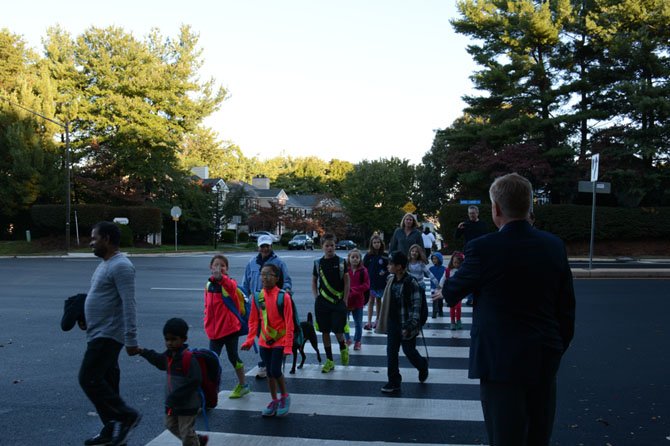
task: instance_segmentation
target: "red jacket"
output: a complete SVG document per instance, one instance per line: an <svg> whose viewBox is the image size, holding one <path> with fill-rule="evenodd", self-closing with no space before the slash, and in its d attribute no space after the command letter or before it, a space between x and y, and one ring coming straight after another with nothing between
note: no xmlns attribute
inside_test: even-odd
<svg viewBox="0 0 670 446"><path fill-rule="evenodd" d="M266 348L282 347L285 355L292 354L294 331L293 314L290 294L285 291L283 305L283 315L279 313L277 302L278 295L280 290L276 286L270 290L263 289L265 303L267 315L268 325L278 332L285 331L284 336L280 337L271 345L267 343L262 335L259 336L259 345ZM251 305L251 313L249 319L249 333L243 346L250 347L257 333L260 333L259 327L265 331L261 310L256 305L256 299L254 298Z"/></svg>
<svg viewBox="0 0 670 446"><path fill-rule="evenodd" d="M210 278L206 286L204 298L204 326L207 337L212 340L219 339L238 332L241 328L241 324L238 318L228 308L224 303L222 299L229 299L240 312L239 300L237 297L237 284L235 280L225 275L220 279Z"/></svg>
<svg viewBox="0 0 670 446"><path fill-rule="evenodd" d="M354 309L363 308L365 304L365 292L370 289L370 281L367 269L361 263L356 270L350 269L348 271L350 282L350 289L347 306L349 310Z"/></svg>

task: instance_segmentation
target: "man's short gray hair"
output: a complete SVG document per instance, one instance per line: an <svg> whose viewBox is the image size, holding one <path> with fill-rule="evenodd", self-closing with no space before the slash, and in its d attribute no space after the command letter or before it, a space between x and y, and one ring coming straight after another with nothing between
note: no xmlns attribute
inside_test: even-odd
<svg viewBox="0 0 670 446"><path fill-rule="evenodd" d="M514 219L526 219L531 207L533 193L532 186L528 179L516 173L512 173L496 178L490 187L489 191L489 195L492 202L497 204L506 217Z"/></svg>

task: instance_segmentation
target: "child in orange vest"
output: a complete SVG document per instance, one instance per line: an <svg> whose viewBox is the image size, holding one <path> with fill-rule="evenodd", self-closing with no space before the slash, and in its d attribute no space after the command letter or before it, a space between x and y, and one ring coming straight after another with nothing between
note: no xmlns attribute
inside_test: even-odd
<svg viewBox="0 0 670 446"><path fill-rule="evenodd" d="M290 405L290 400L282 370L284 356L292 354L294 331L291 295L281 289L283 282L281 271L276 265L266 264L261 271L261 279L263 288L253 300L249 320L249 333L246 340L241 346L242 350L250 350L257 334L259 335L259 346L261 358L266 365L269 389L272 399L270 403L262 411L262 416L268 417L275 416L284 416L288 414ZM279 294L283 292L283 313L279 311ZM277 398L277 387L279 388L281 398Z"/></svg>

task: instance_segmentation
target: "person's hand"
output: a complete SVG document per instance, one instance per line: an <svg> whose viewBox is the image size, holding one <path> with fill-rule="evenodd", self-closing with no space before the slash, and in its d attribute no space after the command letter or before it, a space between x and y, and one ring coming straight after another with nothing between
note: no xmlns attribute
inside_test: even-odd
<svg viewBox="0 0 670 446"><path fill-rule="evenodd" d="M465 225L464 221L463 223L462 221L460 224L459 222L458 229L464 229Z"/></svg>
<svg viewBox="0 0 670 446"><path fill-rule="evenodd" d="M401 334L403 337L407 337L409 333L407 329L402 329Z"/></svg>
<svg viewBox="0 0 670 446"><path fill-rule="evenodd" d="M134 356L140 354L142 350L141 348L137 346L132 346L134 347L126 347L126 351L129 356Z"/></svg>
<svg viewBox="0 0 670 446"><path fill-rule="evenodd" d="M241 350L248 351L250 349L253 342L245 341L241 346Z"/></svg>
<svg viewBox="0 0 670 446"><path fill-rule="evenodd" d="M84 320L78 319L77 322L78 325L81 330L87 330L87 326Z"/></svg>
<svg viewBox="0 0 670 446"><path fill-rule="evenodd" d="M442 299L443 299L442 293L442 289L440 288L439 288L435 290L431 296L433 302L434 301Z"/></svg>

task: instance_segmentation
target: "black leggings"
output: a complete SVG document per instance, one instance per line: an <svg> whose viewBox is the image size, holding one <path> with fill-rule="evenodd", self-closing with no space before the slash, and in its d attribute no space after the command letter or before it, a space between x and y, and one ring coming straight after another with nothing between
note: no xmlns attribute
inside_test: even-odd
<svg viewBox="0 0 670 446"><path fill-rule="evenodd" d="M241 360L238 353L238 340L239 336L234 334L218 339L214 340L210 340L209 346L210 350L214 351L219 357L225 344L227 356L229 361L235 369L239 366L236 364L242 364Z"/></svg>

